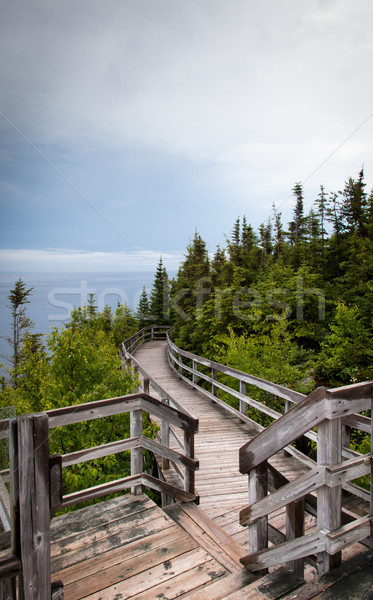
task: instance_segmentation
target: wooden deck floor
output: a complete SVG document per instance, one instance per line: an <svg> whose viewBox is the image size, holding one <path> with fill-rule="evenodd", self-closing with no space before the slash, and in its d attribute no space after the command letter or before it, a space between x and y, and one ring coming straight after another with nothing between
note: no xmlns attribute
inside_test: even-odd
<svg viewBox="0 0 373 600"><path fill-rule="evenodd" d="M146 371L153 378L191 414L199 419L199 431L195 438L195 454L199 461L199 469L196 473L196 490L200 497L200 507L219 524L242 545L246 546L248 542L247 529L240 526L238 512L247 504L248 492L247 475L241 475L239 471L239 448L259 432L206 398L203 394L175 376L168 363L166 353L166 341L153 341L140 346L136 353L136 359ZM282 452L270 460L288 479L292 480L307 471L307 467L292 457L285 457ZM274 526L282 530L285 525L283 510L273 517ZM170 481L174 477L170 472ZM308 519L311 526L312 519Z"/></svg>
<svg viewBox="0 0 373 600"><path fill-rule="evenodd" d="M278 569L259 579L242 567L238 560L245 551L195 504L173 504L161 510L147 495L126 495L53 518L51 526L52 542L52 581L61 580L64 585L64 600L280 600L312 600L372 600L372 588L371 554L364 552L353 557L340 568L305 584L285 568Z"/></svg>
<svg viewBox="0 0 373 600"><path fill-rule="evenodd" d="M169 507L170 516L145 495L135 496L129 494L69 513L56 518L52 521L52 564L53 578L64 582L64 600L90 600L125 599L152 600L156 598L173 598L205 588L216 581L221 585L236 589L253 581L254 577L243 569L238 560L243 554L242 549L214 524L206 519L195 505L185 509L177 503ZM222 584L222 580L228 577L227 581Z"/></svg>

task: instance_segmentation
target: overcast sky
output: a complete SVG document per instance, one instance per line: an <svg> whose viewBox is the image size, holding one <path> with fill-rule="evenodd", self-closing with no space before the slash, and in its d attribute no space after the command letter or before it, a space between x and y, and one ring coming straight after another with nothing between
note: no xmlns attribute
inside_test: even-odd
<svg viewBox="0 0 373 600"><path fill-rule="evenodd" d="M197 227L212 253L225 239L237 217L245 215L255 228L270 216L274 202L286 225L294 209L290 191L297 181L304 182L305 203L308 210L323 184L327 191L339 191L348 177L356 177L363 164L369 191L373 186L373 34L373 2L367 0L108 0L0 0L0 195L1 209L0 270L153 270L161 254L168 269L173 271Z"/></svg>

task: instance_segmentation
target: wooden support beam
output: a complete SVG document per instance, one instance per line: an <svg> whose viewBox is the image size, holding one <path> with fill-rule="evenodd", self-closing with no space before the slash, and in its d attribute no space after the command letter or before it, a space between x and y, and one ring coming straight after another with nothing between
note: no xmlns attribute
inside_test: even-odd
<svg viewBox="0 0 373 600"><path fill-rule="evenodd" d="M319 465L333 466L341 463L342 452L341 418L336 419L326 419L319 424L318 431L317 461ZM317 524L318 530L323 530L332 531L338 529L341 525L341 484L331 488L327 485L323 485L318 489L317 496ZM333 555L325 551L318 555L318 570L320 575L341 563L341 553L337 552Z"/></svg>
<svg viewBox="0 0 373 600"><path fill-rule="evenodd" d="M267 463L266 461L251 470L248 477L249 481L249 505L254 503L263 498L267 495L268 488L267 475ZM268 516L264 516L249 526L249 543L250 553L253 554L259 552L268 548ZM259 572L260 576L265 575L267 572L266 567Z"/></svg>
<svg viewBox="0 0 373 600"><path fill-rule="evenodd" d="M292 540L304 536L305 528L305 498L291 503L286 508L286 540ZM304 558L302 557L288 562L288 566L295 574L297 576L303 579L304 575Z"/></svg>
<svg viewBox="0 0 373 600"><path fill-rule="evenodd" d="M32 415L24 415L12 420L11 447L12 499L13 505L12 552L22 560L22 574L19 579L19 600L50 600L51 592L50 547L50 501L48 416L41 413Z"/></svg>
<svg viewBox="0 0 373 600"><path fill-rule="evenodd" d="M143 470L143 451L141 447L132 448L131 453L131 476L135 476L141 474ZM131 438L138 437L142 436L142 409L131 411L130 416L130 432ZM138 485L131 488L132 494L138 495L142 493L142 485Z"/></svg>

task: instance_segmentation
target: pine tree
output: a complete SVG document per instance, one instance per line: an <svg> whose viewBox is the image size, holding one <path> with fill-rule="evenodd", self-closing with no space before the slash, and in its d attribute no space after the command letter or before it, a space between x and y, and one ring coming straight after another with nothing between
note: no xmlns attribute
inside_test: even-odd
<svg viewBox="0 0 373 600"><path fill-rule="evenodd" d="M150 316L150 309L149 302L145 286L144 286L142 290L141 294L136 313L136 316L139 322L139 330L149 324Z"/></svg>
<svg viewBox="0 0 373 600"><path fill-rule="evenodd" d="M169 322L170 298L169 282L167 273L163 263L162 256L160 258L155 275L153 286L150 297L150 313L152 320L159 324L165 324Z"/></svg>
<svg viewBox="0 0 373 600"><path fill-rule="evenodd" d="M281 213L278 213L273 203L273 207L274 235L274 241L275 245L274 252L276 258L278 259L282 253L282 250L285 238L285 234L282 223L281 218Z"/></svg>
<svg viewBox="0 0 373 600"><path fill-rule="evenodd" d="M14 387L17 387L18 372L21 355L21 349L22 343L29 329L33 327L34 323L26 316L26 304L30 303L29 298L34 288L27 289L21 277L16 281L14 289L10 290L8 298L10 301L10 307L13 320L13 330L12 337L8 338L8 342L11 344L13 352L11 360L13 367L12 379Z"/></svg>

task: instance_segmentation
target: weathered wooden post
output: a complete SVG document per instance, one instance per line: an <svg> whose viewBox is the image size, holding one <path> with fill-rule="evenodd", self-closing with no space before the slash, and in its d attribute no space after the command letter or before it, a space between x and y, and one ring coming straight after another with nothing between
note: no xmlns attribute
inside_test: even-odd
<svg viewBox="0 0 373 600"><path fill-rule="evenodd" d="M250 505L263 498L267 495L268 487L267 466L267 461L265 461L248 472L248 501ZM252 524L249 527L249 545L250 553L254 553L266 549L268 546L268 516L265 516L258 519ZM259 576L265 575L268 571L266 568L257 572Z"/></svg>
<svg viewBox="0 0 373 600"><path fill-rule="evenodd" d="M246 404L241 398L239 401L239 409L240 413L246 415ZM240 380L240 388L239 390L241 394L246 396L246 382Z"/></svg>
<svg viewBox="0 0 373 600"><path fill-rule="evenodd" d="M12 551L22 561L22 574L19 578L19 600L51 600L50 536L50 500L48 416L44 413L19 416L11 421L10 443L11 447L12 527Z"/></svg>
<svg viewBox="0 0 373 600"><path fill-rule="evenodd" d="M198 377L197 373L198 369L198 365L197 361L193 360L192 363L192 367L193 371L192 376L192 381L193 383L197 383L197 377Z"/></svg>
<svg viewBox="0 0 373 600"><path fill-rule="evenodd" d="M130 411L130 432L131 438L141 436L142 434L142 409L138 409ZM143 451L141 446L136 448L131 449L131 474L132 476L141 474L143 471ZM136 495L142 494L142 485L138 485L131 488L131 492Z"/></svg>
<svg viewBox="0 0 373 600"><path fill-rule="evenodd" d="M341 434L342 422L341 418L333 419L327 418L318 425L317 448L317 461L318 465L325 465L332 466L340 463L342 459L342 436ZM341 485L331 487L324 485L318 489L317 496L317 525L319 530L324 529L331 531L335 530L341 526ZM323 574L341 562L341 551L331 555L326 552L321 552L318 557L318 568L319 574Z"/></svg>
<svg viewBox="0 0 373 600"><path fill-rule="evenodd" d="M194 470L188 467L184 467L184 490L192 494L195 494L195 475ZM193 432L184 431L184 451L185 455L193 459L194 459L194 436Z"/></svg>
<svg viewBox="0 0 373 600"><path fill-rule="evenodd" d="M165 447L169 448L170 444L169 437L170 439L170 433L169 422L164 418L162 418L161 425L161 442ZM170 468L170 466L169 459L163 457L162 460L162 469L166 470Z"/></svg>
<svg viewBox="0 0 373 600"><path fill-rule="evenodd" d="M305 500L304 498L286 505L286 540L289 541L296 538L304 536L305 526ZM299 578L303 579L304 575L304 557L296 560L288 562L288 568L292 570Z"/></svg>
<svg viewBox="0 0 373 600"><path fill-rule="evenodd" d="M212 368L211 376L213 380L213 381L217 381L217 373L216 369ZM211 387L211 391L212 395L217 396L217 386L212 383Z"/></svg>
<svg viewBox="0 0 373 600"><path fill-rule="evenodd" d="M149 395L150 391L150 379L148 378L144 378L143 381L143 390L145 394Z"/></svg>

